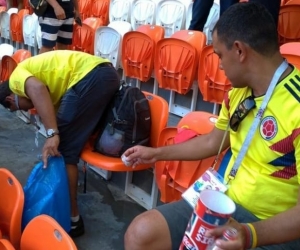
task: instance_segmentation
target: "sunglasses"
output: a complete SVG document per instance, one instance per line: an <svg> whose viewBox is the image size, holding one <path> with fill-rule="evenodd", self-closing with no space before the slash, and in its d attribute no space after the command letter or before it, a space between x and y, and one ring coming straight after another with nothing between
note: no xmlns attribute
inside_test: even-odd
<svg viewBox="0 0 300 250"><path fill-rule="evenodd" d="M250 111L256 107L256 104L254 98L251 96L249 96L240 103L233 114L230 119L230 128L234 131L236 132L237 131L240 124L243 120L249 113Z"/></svg>

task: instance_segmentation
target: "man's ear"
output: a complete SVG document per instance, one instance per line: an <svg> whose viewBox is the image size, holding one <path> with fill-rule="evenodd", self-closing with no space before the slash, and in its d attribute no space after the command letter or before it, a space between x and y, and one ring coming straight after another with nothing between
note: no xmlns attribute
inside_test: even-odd
<svg viewBox="0 0 300 250"><path fill-rule="evenodd" d="M241 62L244 61L247 53L247 49L244 43L239 41L235 41L233 45L233 49L235 50L238 57Z"/></svg>

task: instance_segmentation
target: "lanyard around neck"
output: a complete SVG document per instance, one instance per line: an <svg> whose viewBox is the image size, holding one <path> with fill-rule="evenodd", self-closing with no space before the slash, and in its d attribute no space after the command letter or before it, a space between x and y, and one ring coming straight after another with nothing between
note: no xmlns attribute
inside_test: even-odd
<svg viewBox="0 0 300 250"><path fill-rule="evenodd" d="M262 118L268 103L273 93L277 83L283 73L287 68L288 67L288 63L284 60L277 69L274 74L267 91L265 95L261 105L254 119L246 138L245 139L235 161L231 170L228 177L229 181L234 179L240 166L243 159L247 151L252 139L261 119Z"/></svg>

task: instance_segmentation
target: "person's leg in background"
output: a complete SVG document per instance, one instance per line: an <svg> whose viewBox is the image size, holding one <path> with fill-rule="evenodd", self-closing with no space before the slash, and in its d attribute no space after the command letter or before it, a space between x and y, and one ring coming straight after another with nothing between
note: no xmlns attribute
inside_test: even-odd
<svg viewBox="0 0 300 250"><path fill-rule="evenodd" d="M239 2L239 0L220 0L220 17L224 12L224 11L232 5Z"/></svg>
<svg viewBox="0 0 300 250"><path fill-rule="evenodd" d="M273 17L276 25L277 27L278 23L279 12L280 10L281 0L249 0L249 2L258 2L262 4L266 7Z"/></svg>
<svg viewBox="0 0 300 250"><path fill-rule="evenodd" d="M73 27L74 19L72 16L72 18L68 18L64 20L63 19L63 23L60 28L58 32L58 34L56 42L56 48L59 50L64 50L68 49L68 46L72 44L73 31Z"/></svg>
<svg viewBox="0 0 300 250"><path fill-rule="evenodd" d="M213 0L194 0L192 11L192 19L189 28L189 30L192 30L203 31L204 26L206 22L211 8L214 2Z"/></svg>
<svg viewBox="0 0 300 250"><path fill-rule="evenodd" d="M56 44L59 30L64 21L65 20L59 20L54 18L44 17L39 17L39 23L41 28L42 38L42 46L39 52L39 54L44 53L50 51L52 51Z"/></svg>

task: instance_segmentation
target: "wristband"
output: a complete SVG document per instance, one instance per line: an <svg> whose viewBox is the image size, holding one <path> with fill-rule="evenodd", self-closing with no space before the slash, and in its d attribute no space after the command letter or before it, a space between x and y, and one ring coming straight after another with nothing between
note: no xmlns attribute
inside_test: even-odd
<svg viewBox="0 0 300 250"><path fill-rule="evenodd" d="M245 232L246 236L246 241L245 248L248 249L252 249L256 247L257 245L257 236L256 231L254 227L251 223L247 223L245 224L241 224Z"/></svg>

